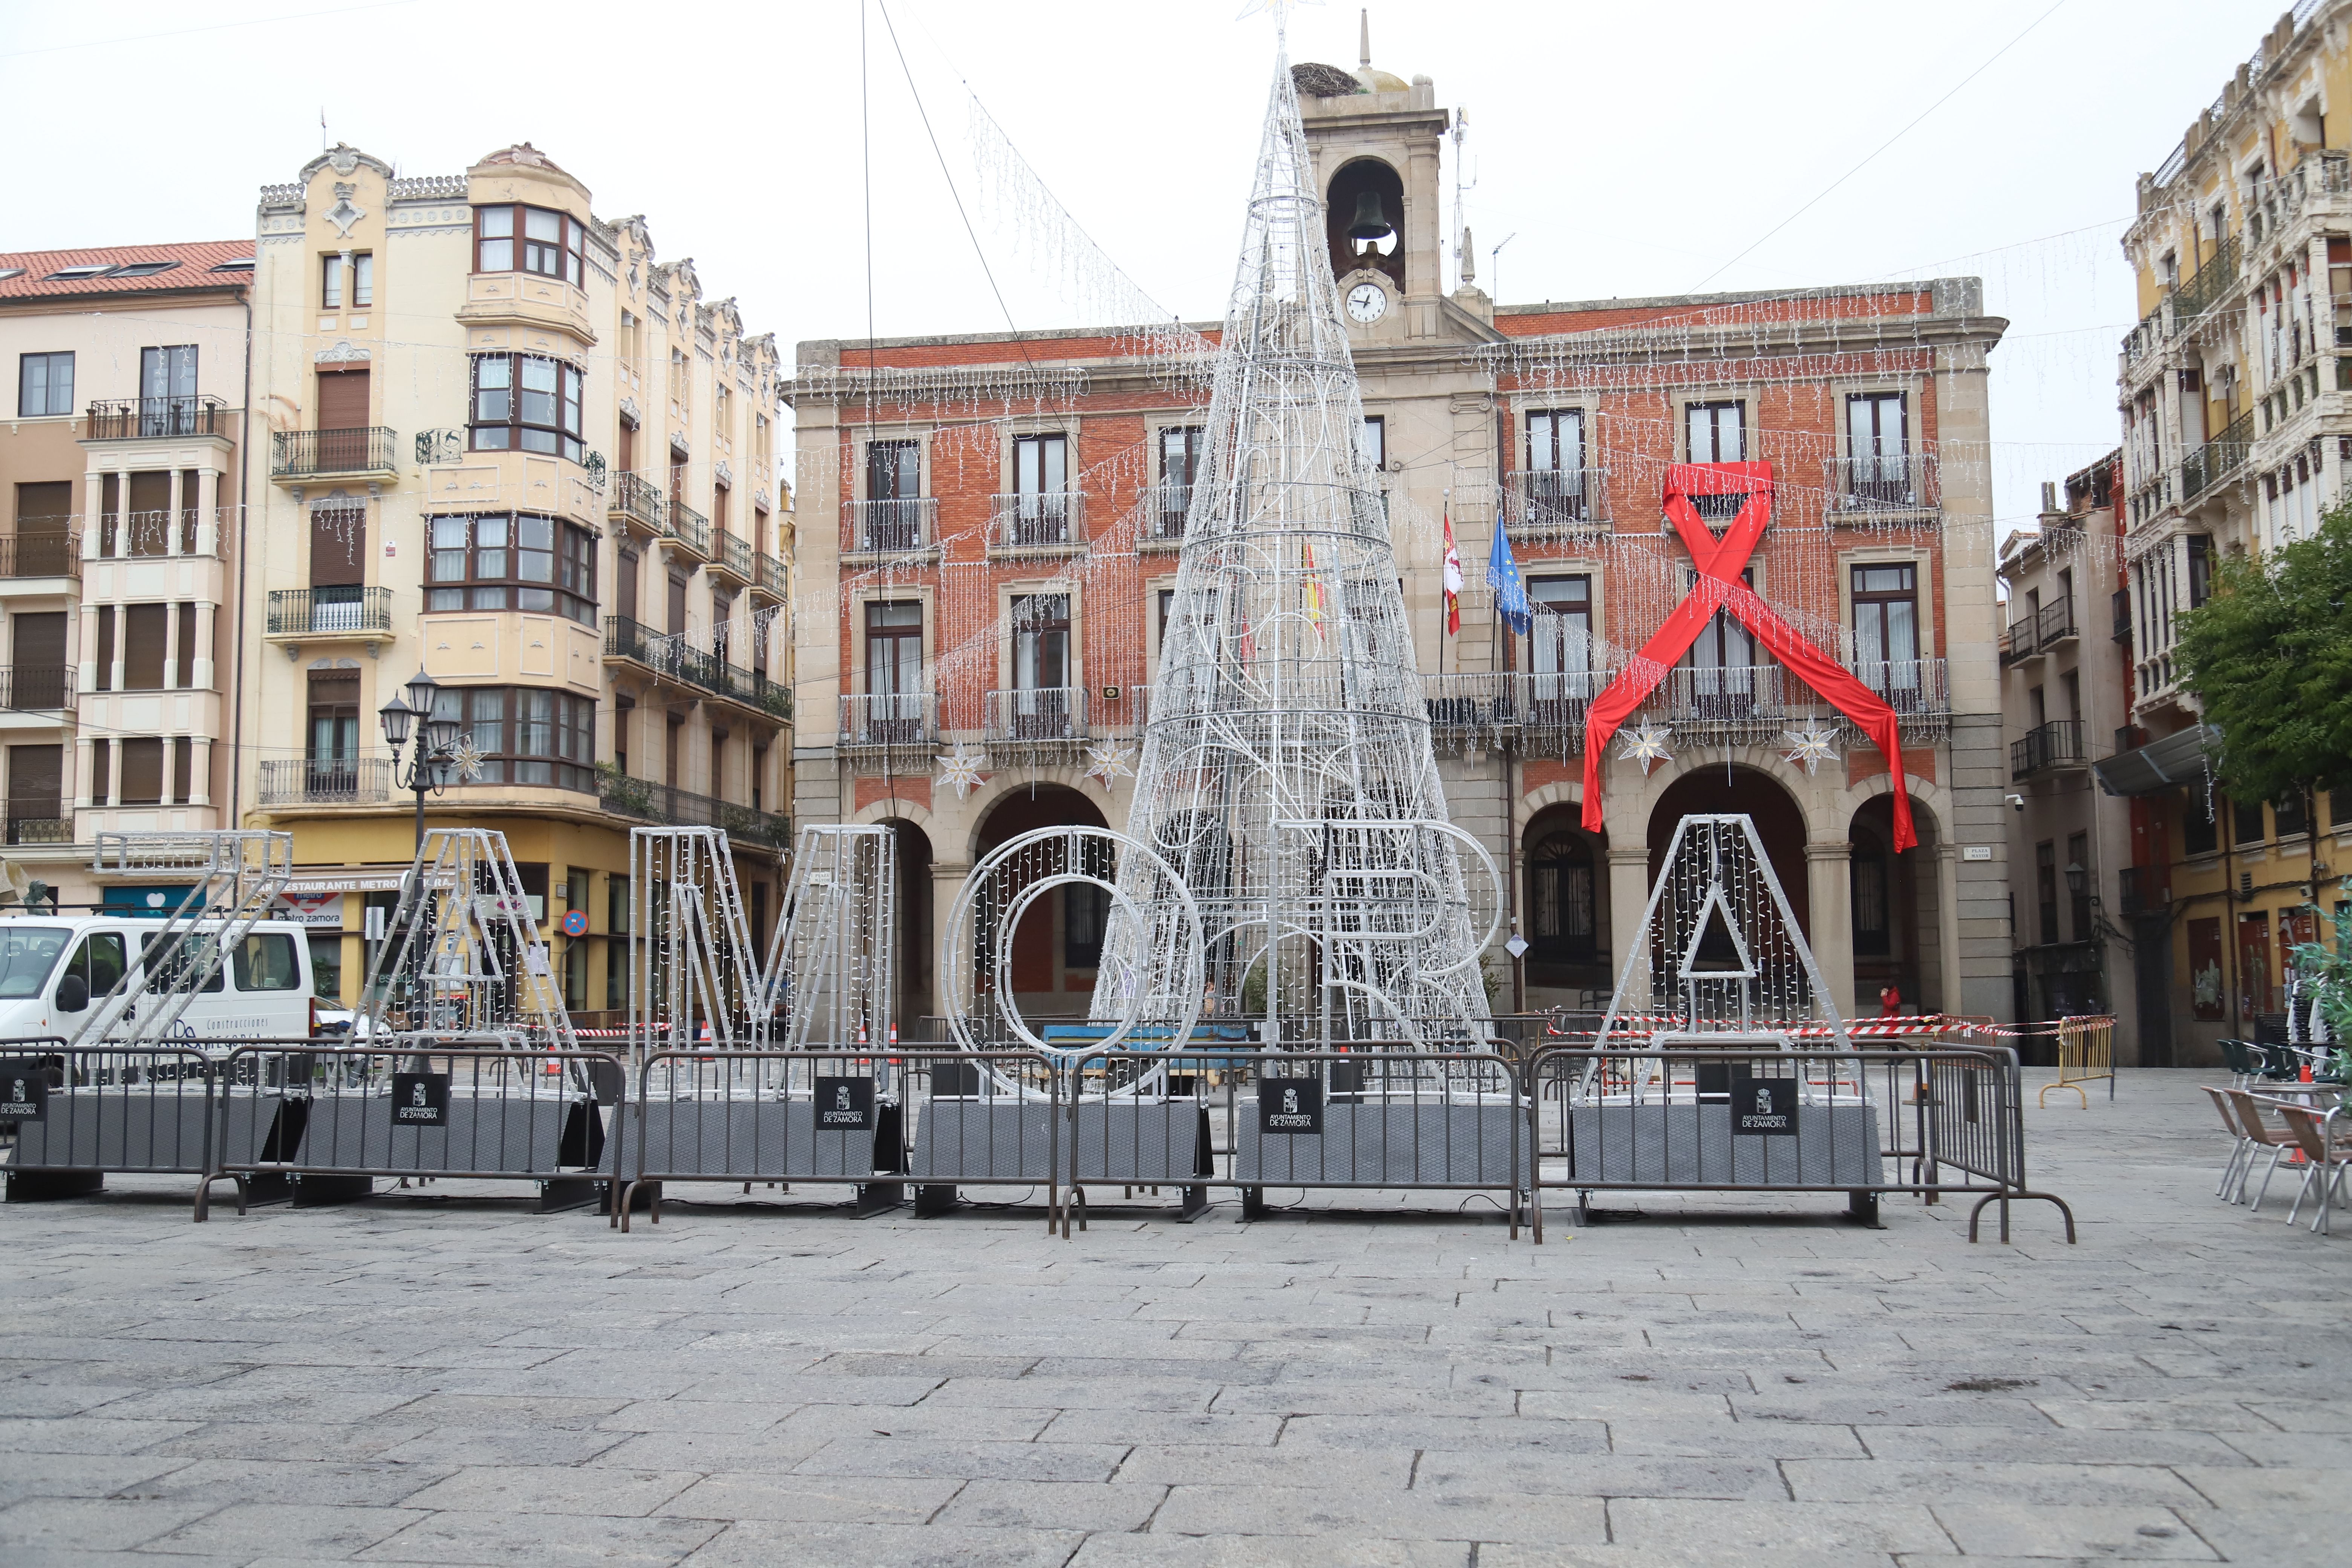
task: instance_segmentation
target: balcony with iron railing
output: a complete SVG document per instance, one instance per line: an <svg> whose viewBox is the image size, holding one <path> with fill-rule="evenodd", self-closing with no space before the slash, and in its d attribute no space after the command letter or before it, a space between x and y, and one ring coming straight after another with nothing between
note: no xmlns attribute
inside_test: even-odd
<svg viewBox="0 0 2352 1568"><path fill-rule="evenodd" d="M273 639L297 641L347 638L383 640L392 630L391 589L353 584L268 591L266 637Z"/></svg>
<svg viewBox="0 0 2352 1568"><path fill-rule="evenodd" d="M1502 492L1506 530L1515 535L1534 537L1595 531L1606 523L1609 514L1606 469L1588 468L1530 468L1513 471Z"/></svg>
<svg viewBox="0 0 2352 1568"><path fill-rule="evenodd" d="M790 848L790 817L649 781L629 777L605 763L597 768L600 804L605 811L643 821L676 826L719 827L732 838L772 850Z"/></svg>
<svg viewBox="0 0 2352 1568"><path fill-rule="evenodd" d="M2088 761L2084 750L2082 720L2051 721L2027 732L2011 745L2011 778L2019 781L2042 772L2086 765Z"/></svg>
<svg viewBox="0 0 2352 1568"><path fill-rule="evenodd" d="M2185 457L2179 467L2179 493L2184 505L2223 480L2243 465L2251 452L2254 437L2254 412L2251 408L2230 422L2221 433Z"/></svg>
<svg viewBox="0 0 2352 1568"><path fill-rule="evenodd" d="M1002 551L1058 550L1075 548L1084 542L1085 494L1077 491L1002 494L992 497L991 548Z"/></svg>
<svg viewBox="0 0 2352 1568"><path fill-rule="evenodd" d="M392 799L393 763L385 756L265 758L261 762L257 800L262 806L381 805Z"/></svg>
<svg viewBox="0 0 2352 1568"><path fill-rule="evenodd" d="M2161 912L2170 903L2169 868L2163 865L2125 867L2118 871L2118 911L2126 918Z"/></svg>
<svg viewBox="0 0 2352 1568"><path fill-rule="evenodd" d="M2036 654L2035 638L2037 614L2030 609L2026 614L2010 622L2001 636L2000 652L2000 663L2005 668L2032 657Z"/></svg>
<svg viewBox="0 0 2352 1568"><path fill-rule="evenodd" d="M165 509L105 514L100 518L94 559L118 559L197 556L212 557L219 554L220 510L184 506L175 510Z"/></svg>
<svg viewBox="0 0 2352 1568"><path fill-rule="evenodd" d="M2036 616L2033 639L2036 652L2050 652L2062 644L2077 640L2078 633L2073 612L2072 599L2070 595L2041 606Z"/></svg>
<svg viewBox="0 0 2352 1568"><path fill-rule="evenodd" d="M235 436L237 428L222 399L207 395L187 395L91 402L87 408L86 439L100 441Z"/></svg>
<svg viewBox="0 0 2352 1568"><path fill-rule="evenodd" d="M847 501L844 503L844 550L855 554L899 554L927 550L936 542L937 500L934 496Z"/></svg>
<svg viewBox="0 0 2352 1568"><path fill-rule="evenodd" d="M68 666L0 666L0 710L14 711L62 711L72 704L78 670Z"/></svg>
<svg viewBox="0 0 2352 1568"><path fill-rule="evenodd" d="M1457 672L1420 677L1433 734L1446 740L1524 736L1547 747L1581 735L1591 701L1621 673L1613 668L1555 672ZM1739 731L1748 741L1780 740L1775 726L1808 721L1832 723L1852 734L1856 727L1827 700L1780 665L1734 667L1676 667L1644 700L1644 716L1696 738ZM1846 668L1893 709L1906 737L1928 740L1949 723L1950 709L1947 662L1941 658L1890 661L1848 660Z"/></svg>
<svg viewBox="0 0 2352 1568"><path fill-rule="evenodd" d="M657 537L679 553L690 555L706 563L711 559L711 533L708 517L672 494L668 499L664 526Z"/></svg>
<svg viewBox="0 0 2352 1568"><path fill-rule="evenodd" d="M1163 483L1144 488L1137 496L1135 516L1139 542L1145 545L1173 546L1182 539L1195 487L1189 484Z"/></svg>
<svg viewBox="0 0 2352 1568"><path fill-rule="evenodd" d="M997 689L986 693L985 736L990 744L1005 746L1071 744L1088 741L1087 690L1078 686Z"/></svg>
<svg viewBox="0 0 2352 1568"><path fill-rule="evenodd" d="M11 846L68 845L74 841L74 826L72 817L55 814L63 809L63 802L20 802L12 800L7 804L6 839Z"/></svg>
<svg viewBox="0 0 2352 1568"><path fill-rule="evenodd" d="M667 500L662 486L640 473L624 472L617 474L606 505L608 520L634 532L650 537L661 534L667 527Z"/></svg>
<svg viewBox="0 0 2352 1568"><path fill-rule="evenodd" d="M789 574L784 563L774 555L760 554L755 557L752 592L755 598L764 596L776 603L782 603L789 594Z"/></svg>
<svg viewBox="0 0 2352 1568"><path fill-rule="evenodd" d="M870 749L922 748L935 744L939 738L937 695L929 692L849 695L839 698L840 716L837 743L844 750Z"/></svg>
<svg viewBox="0 0 2352 1568"><path fill-rule="evenodd" d="M1825 487L1828 510L1832 516L1933 510L1939 505L1937 466L1934 457L1924 452L1831 458L1826 464Z"/></svg>
<svg viewBox="0 0 2352 1568"><path fill-rule="evenodd" d="M708 570L713 580L726 582L739 587L748 587L753 583L755 574L753 553L748 542L727 531L718 531L712 536L713 550Z"/></svg>
<svg viewBox="0 0 2352 1568"><path fill-rule="evenodd" d="M75 577L80 574L80 536L77 531L23 531L0 537L0 579Z"/></svg>
<svg viewBox="0 0 2352 1568"><path fill-rule="evenodd" d="M2192 277L2173 290L2175 331L2184 330L2231 295L2240 276L2241 241L2232 236L2203 261Z"/></svg>
<svg viewBox="0 0 2352 1568"><path fill-rule="evenodd" d="M391 427L371 426L320 430L277 431L271 436L271 478L281 482L305 483L331 477L362 477L396 478L396 434Z"/></svg>
<svg viewBox="0 0 2352 1568"><path fill-rule="evenodd" d="M709 634L683 633L657 634L632 618L614 616L605 617L604 658L633 663L661 678L739 704L763 718L782 721L792 717L792 696L789 686L760 672L737 667L709 643Z"/></svg>

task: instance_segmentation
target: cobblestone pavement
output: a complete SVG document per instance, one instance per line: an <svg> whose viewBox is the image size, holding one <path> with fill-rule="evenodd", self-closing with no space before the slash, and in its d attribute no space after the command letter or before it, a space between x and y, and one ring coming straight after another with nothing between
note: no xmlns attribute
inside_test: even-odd
<svg viewBox="0 0 2352 1568"><path fill-rule="evenodd" d="M1092 1232L1065 1245L1030 1211L973 1210L929 1221L749 1204L719 1188L625 1237L587 1214L539 1217L515 1201L413 1196L187 1223L187 1184L116 1181L107 1197L0 1209L0 1563L383 1563L931 1565L1328 1564L1838 1567L2127 1560L2339 1564L2352 1560L2352 1213L2335 1239L2284 1226L2279 1182L2260 1216L2212 1198L2222 1144L2191 1073L2126 1073L2118 1100L2028 1113L2037 1180L2074 1201L2082 1245L2063 1246L2054 1209L2021 1206L2014 1247L1965 1241L1965 1206L1890 1199L1876 1231L1837 1218L1838 1199L1645 1201L1643 1216L1512 1243L1485 1208L1393 1216L1292 1213L1244 1226L1227 1205L1197 1225L1098 1209Z"/></svg>

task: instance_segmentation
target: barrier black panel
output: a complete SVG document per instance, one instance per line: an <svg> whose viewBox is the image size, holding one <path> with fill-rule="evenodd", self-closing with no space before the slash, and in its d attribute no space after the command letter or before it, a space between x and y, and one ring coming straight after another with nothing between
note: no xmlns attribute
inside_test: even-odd
<svg viewBox="0 0 2352 1568"><path fill-rule="evenodd" d="M222 1126L229 1131L220 1158L198 1195L197 1218L207 1216L210 1182L221 1175L294 1177L298 1201L333 1201L369 1194L377 1178L526 1179L541 1184L543 1211L591 1203L608 1138L597 1086L613 1082L620 1064L603 1053L478 1047L391 1050L379 1047L310 1046L239 1045L227 1057L218 1105ZM238 1134L240 1127L268 1130L258 1140Z"/></svg>
<svg viewBox="0 0 2352 1568"><path fill-rule="evenodd" d="M1025 1050L963 1053L942 1051L907 1058L914 1131L909 1168L917 1188L917 1215L929 1217L951 1209L962 1186L1043 1187L1046 1190L1049 1230L1057 1225L1067 1135L1061 1075L1044 1056Z"/></svg>
<svg viewBox="0 0 2352 1568"><path fill-rule="evenodd" d="M1683 1042L1665 1048L1548 1047L1529 1062L1529 1142L1536 1160L1532 1226L1541 1242L1544 1190L1574 1190L1580 1210L1593 1193L1612 1190L1843 1192L1855 1217L1874 1222L1879 1194L1979 1194L1969 1235L1986 1204L1999 1204L2005 1242L2010 1202L2032 1197L2058 1205L2073 1241L2072 1211L2053 1195L2028 1191L2024 1178L2021 1080L2015 1053L2003 1047L1942 1047L1868 1050L1784 1050L1746 1043L1710 1047Z"/></svg>
<svg viewBox="0 0 2352 1568"><path fill-rule="evenodd" d="M13 1202L99 1192L107 1173L202 1174L210 1169L216 1132L213 1091L217 1068L201 1049L183 1047L66 1047L57 1039L0 1043L0 1135L10 1139L6 1169L9 1197ZM249 1123L234 1131L241 1142L253 1141Z"/></svg>
<svg viewBox="0 0 2352 1568"><path fill-rule="evenodd" d="M607 1158L604 1170L627 1183L623 1200L614 1205L613 1222L625 1232L637 1193L645 1194L652 1221L658 1224L663 1184L688 1181L841 1183L855 1186L860 1214L877 1213L902 1201L908 1165L904 1097L910 1075L901 1056L780 1050L720 1051L657 1051L648 1056L639 1072L625 1163L618 1151Z"/></svg>

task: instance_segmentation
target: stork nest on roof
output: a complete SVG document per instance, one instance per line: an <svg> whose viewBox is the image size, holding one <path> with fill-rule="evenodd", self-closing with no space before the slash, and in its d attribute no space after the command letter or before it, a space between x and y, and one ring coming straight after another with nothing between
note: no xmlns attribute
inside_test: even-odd
<svg viewBox="0 0 2352 1568"><path fill-rule="evenodd" d="M1301 93L1319 98L1357 94L1364 89L1354 74L1333 66L1313 62L1305 62L1294 65L1292 72L1297 89Z"/></svg>

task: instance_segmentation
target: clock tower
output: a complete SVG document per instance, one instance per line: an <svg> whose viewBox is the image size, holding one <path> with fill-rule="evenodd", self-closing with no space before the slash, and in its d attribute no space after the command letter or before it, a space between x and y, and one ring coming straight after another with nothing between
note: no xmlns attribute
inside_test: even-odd
<svg viewBox="0 0 2352 1568"><path fill-rule="evenodd" d="M1446 261L1441 179L1441 149L1451 118L1436 102L1433 83L1424 75L1409 82L1370 66L1368 30L1357 71L1316 63L1295 66L1302 119L1313 162L1313 175L1324 200L1328 241L1350 335L1360 341L1397 342L1461 335L1446 321Z"/></svg>

